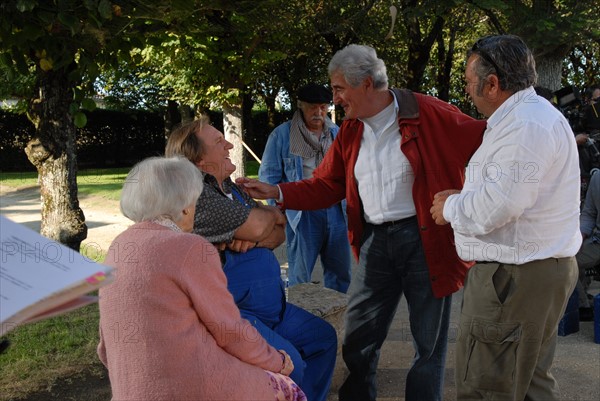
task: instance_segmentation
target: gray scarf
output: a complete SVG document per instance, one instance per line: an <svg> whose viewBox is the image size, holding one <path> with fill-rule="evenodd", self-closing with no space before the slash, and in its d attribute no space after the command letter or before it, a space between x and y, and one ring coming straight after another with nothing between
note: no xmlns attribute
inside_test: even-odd
<svg viewBox="0 0 600 401"><path fill-rule="evenodd" d="M318 166L331 145L333 140L329 132L329 126L327 116L323 128L323 134L319 137L310 132L303 120L301 111L297 110L293 116L290 129L290 153L306 159L314 157L316 158L316 165Z"/></svg>

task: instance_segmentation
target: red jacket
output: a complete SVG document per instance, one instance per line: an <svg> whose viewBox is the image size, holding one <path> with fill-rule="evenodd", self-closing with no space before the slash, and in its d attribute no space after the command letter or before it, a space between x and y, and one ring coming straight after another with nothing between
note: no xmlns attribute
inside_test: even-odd
<svg viewBox="0 0 600 401"><path fill-rule="evenodd" d="M394 90L400 106L398 123L402 137L401 148L411 164L415 179L412 191L424 250L429 269L432 288L436 297L443 297L453 293L462 287L466 272L473 263L462 261L455 251L453 232L450 225L439 226L433 221L430 212L434 194L445 189L461 189L463 185L465 168L471 156L480 144L486 121L475 120L464 114L456 107L432 97L405 90ZM360 147L364 126L360 120L344 120L336 139L320 165L314 172L313 178L295 182L279 184L282 192L286 209L309 210L324 208L346 198L349 238L355 257L359 257L364 220L364 216L354 171Z"/></svg>

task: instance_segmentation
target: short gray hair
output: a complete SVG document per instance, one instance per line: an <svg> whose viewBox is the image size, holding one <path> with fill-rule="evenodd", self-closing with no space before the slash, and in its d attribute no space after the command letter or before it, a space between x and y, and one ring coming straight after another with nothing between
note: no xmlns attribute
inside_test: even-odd
<svg viewBox="0 0 600 401"><path fill-rule="evenodd" d="M467 59L475 54L479 57L474 69L475 73L479 79L479 83L476 94L480 95L487 77L492 74L498 75L500 89L513 93L535 85L537 80L537 75L534 57L530 50L521 38L515 35L491 35L479 39L467 53Z"/></svg>
<svg viewBox="0 0 600 401"><path fill-rule="evenodd" d="M203 183L202 174L193 163L182 157L150 157L136 164L128 174L123 187L120 202L120 207L123 215L135 222L146 221L161 217L166 217L176 222L181 219L183 209L196 202L203 189Z"/></svg>
<svg viewBox="0 0 600 401"><path fill-rule="evenodd" d="M381 59L377 57L376 51L372 47L361 45L351 44L340 50L334 55L328 66L328 72L330 76L340 71L349 85L356 87L362 83L367 77L373 78L374 88L378 90L386 90L388 87L388 78L385 63Z"/></svg>

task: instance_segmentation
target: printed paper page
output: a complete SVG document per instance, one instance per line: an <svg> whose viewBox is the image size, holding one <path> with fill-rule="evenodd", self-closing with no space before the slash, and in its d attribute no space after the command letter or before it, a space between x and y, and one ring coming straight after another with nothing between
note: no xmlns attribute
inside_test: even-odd
<svg viewBox="0 0 600 401"><path fill-rule="evenodd" d="M3 216L0 217L0 324L11 324L9 318L26 307L40 301L49 296L67 288L86 281L92 284L103 281L112 268L94 262L86 258L79 253L61 244L46 238L25 226L15 223Z"/></svg>

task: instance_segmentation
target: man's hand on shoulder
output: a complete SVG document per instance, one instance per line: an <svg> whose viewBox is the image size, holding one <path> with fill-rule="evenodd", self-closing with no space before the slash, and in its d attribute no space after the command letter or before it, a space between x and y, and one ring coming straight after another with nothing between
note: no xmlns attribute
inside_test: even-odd
<svg viewBox="0 0 600 401"><path fill-rule="evenodd" d="M236 179L236 184L243 188L252 198L259 199L273 199L278 200L279 196L279 190L277 186L265 183L255 179L251 179L246 177L241 177Z"/></svg>

